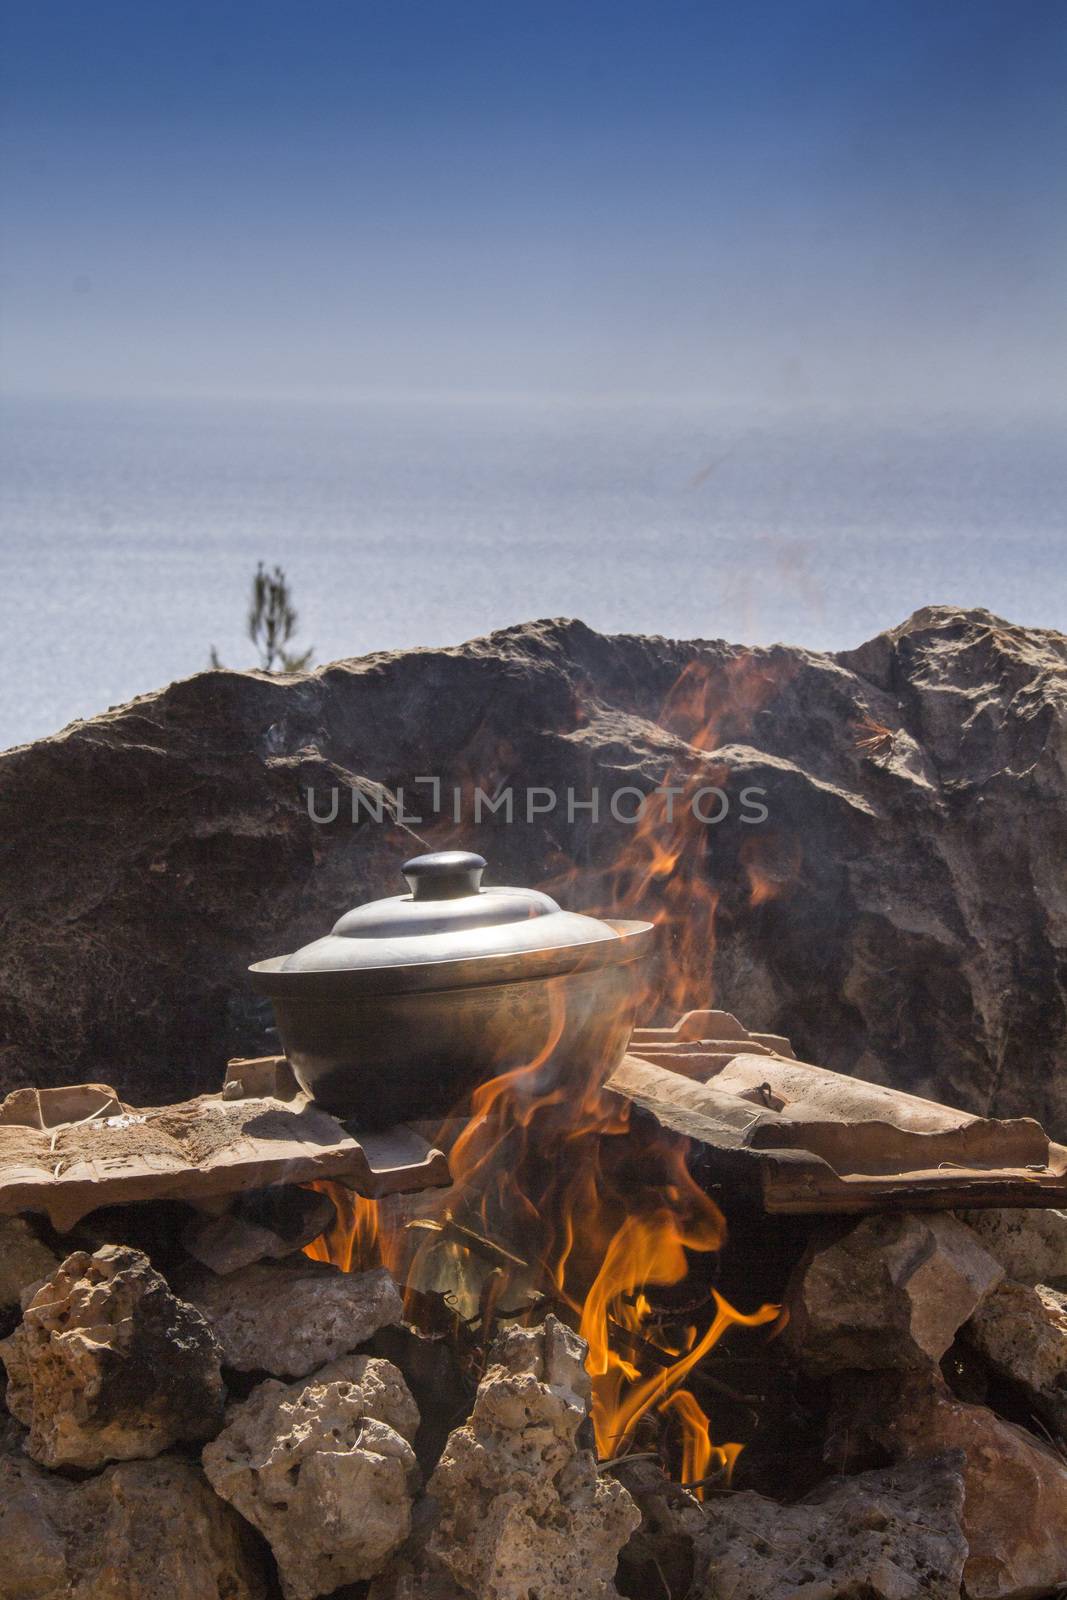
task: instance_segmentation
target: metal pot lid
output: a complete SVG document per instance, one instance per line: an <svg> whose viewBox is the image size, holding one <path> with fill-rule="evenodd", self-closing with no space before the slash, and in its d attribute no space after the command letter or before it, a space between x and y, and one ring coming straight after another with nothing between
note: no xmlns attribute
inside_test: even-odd
<svg viewBox="0 0 1067 1600"><path fill-rule="evenodd" d="M327 935L291 954L255 964L250 970L258 974L314 974L382 971L385 980L390 970L571 948L620 939L619 932L608 923L587 915L564 911L551 897L537 890L480 885L486 862L480 855L461 851L445 851L414 857L401 868L411 892L367 903L344 914Z"/></svg>

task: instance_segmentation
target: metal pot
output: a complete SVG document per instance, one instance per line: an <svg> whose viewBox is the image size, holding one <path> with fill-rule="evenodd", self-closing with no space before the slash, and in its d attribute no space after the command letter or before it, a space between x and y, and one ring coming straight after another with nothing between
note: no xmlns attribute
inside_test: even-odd
<svg viewBox="0 0 1067 1600"><path fill-rule="evenodd" d="M250 968L256 988L271 997L285 1053L301 1086L327 1109L366 1127L448 1113L479 1081L528 1065L540 1087L572 1076L576 1083L593 1070L604 1076L621 1060L629 1040L639 991L633 964L649 951L653 930L649 923L600 919L564 911L548 896L532 889L480 887L485 860L476 854L452 850L413 858L402 867L410 893L362 905L341 917L329 934L292 954L257 963Z"/></svg>

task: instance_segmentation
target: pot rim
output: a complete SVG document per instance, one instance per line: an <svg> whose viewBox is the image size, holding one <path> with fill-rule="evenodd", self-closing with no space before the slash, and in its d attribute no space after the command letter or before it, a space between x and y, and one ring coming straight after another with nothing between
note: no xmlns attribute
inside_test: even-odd
<svg viewBox="0 0 1067 1600"><path fill-rule="evenodd" d="M255 963L248 968L257 991L277 999L343 999L392 994L419 993L486 987L548 978L638 961L648 954L657 929L654 924L637 920L605 918L599 920L613 931L615 938L598 937L581 943L501 954L494 953L415 963L304 971L282 970L287 957L282 956Z"/></svg>

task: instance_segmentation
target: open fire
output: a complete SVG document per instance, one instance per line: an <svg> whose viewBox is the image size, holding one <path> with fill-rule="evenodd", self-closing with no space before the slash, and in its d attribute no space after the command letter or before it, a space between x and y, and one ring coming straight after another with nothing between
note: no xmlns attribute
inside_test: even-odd
<svg viewBox="0 0 1067 1600"><path fill-rule="evenodd" d="M407 1313L418 1323L417 1284L430 1281L467 1311L487 1349L498 1317L535 1320L551 1309L569 1321L586 1340L593 1393L592 1417L599 1457L607 1460L633 1453L644 1418L654 1416L674 1436L677 1473L702 1498L708 1480L728 1482L742 1444L713 1440L713 1424L686 1380L729 1329L771 1326L780 1314L776 1304L738 1310L709 1284L708 1258L723 1247L726 1227L721 1211L689 1173L687 1138L634 1118L632 1105L605 1088L611 1062L577 1076L554 1057L565 1020L563 985L552 986L547 1037L530 1043L530 1061L475 1088L467 1117L450 1120L434 1139L449 1155L453 1186L425 1197L418 1221L330 1184L338 1222L307 1254L353 1271L385 1263L408 1286ZM709 834L692 804L694 789L719 783L725 775L712 765L699 779L676 780L667 772L614 864L599 879L613 915L648 916L660 929L663 963L649 982L644 1001L677 1012L709 1002L717 900L704 866ZM724 708L758 710L772 684L754 678L741 659L725 700L706 675L689 668L672 690L660 720L699 749L714 749ZM784 880L764 865L765 849L753 837L743 845L753 905L775 896ZM501 1248L491 1270L464 1239L464 1231ZM405 1234L421 1240L412 1251Z"/></svg>
<svg viewBox="0 0 1067 1600"><path fill-rule="evenodd" d="M396 1209L329 1186L339 1217L329 1236L308 1246L308 1254L352 1271L387 1264L409 1284L447 1284L452 1273L452 1302L472 1309L483 1347L489 1343L496 1315L534 1321L551 1308L571 1322L588 1342L596 1448L604 1460L631 1452L641 1420L651 1411L673 1425L680 1437L680 1474L702 1494L704 1480L718 1470L727 1481L741 1445L713 1442L709 1418L685 1380L729 1328L768 1325L778 1316L773 1304L739 1312L714 1289L686 1292L692 1260L721 1249L726 1232L722 1214L687 1171L687 1140L658 1130L631 1128L631 1108L595 1082L575 1093L569 1085L543 1083L537 1059L475 1090L471 1117L450 1147L454 1186L429 1196L434 1222L459 1225L436 1232L414 1226L417 1248L407 1251ZM491 1271L464 1240L463 1229L503 1246ZM408 1292L407 1313L418 1321L417 1293Z"/></svg>

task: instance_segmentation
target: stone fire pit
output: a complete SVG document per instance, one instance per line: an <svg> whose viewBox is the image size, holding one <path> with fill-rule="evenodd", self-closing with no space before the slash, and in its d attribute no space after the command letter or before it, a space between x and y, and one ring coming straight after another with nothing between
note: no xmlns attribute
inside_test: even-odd
<svg viewBox="0 0 1067 1600"><path fill-rule="evenodd" d="M1052 1207L1060 1157L1035 1123L1021 1129L846 1081L795 1060L787 1042L706 1011L670 1029L642 1030L608 1090L679 1138L728 1213L719 1284L730 1297L774 1296L789 1316L720 1342L693 1375L717 1429L735 1429L744 1446L732 1475L717 1467L688 1489L670 1408L651 1409L621 1455L597 1459L586 1348L567 1307L528 1291L517 1311L501 1284L530 1265L504 1242L449 1221L432 1223L454 1254L476 1262L482 1299L462 1317L447 1284L406 1283L402 1263L369 1265L350 1238L351 1272L330 1264L331 1239L379 1202L424 1238L431 1206L447 1217L450 1129L439 1148L412 1127L364 1141L298 1097L281 1058L231 1062L222 1092L170 1108L130 1108L105 1086L17 1094L0 1115L0 1355L8 1378L0 1450L0 1592L6 1600L309 1600L327 1594L383 1600L792 1600L1023 1600L1067 1585L1067 1212ZM817 1211L798 1175L822 1185ZM939 1162L915 1162L910 1151L933 1147Z"/></svg>

